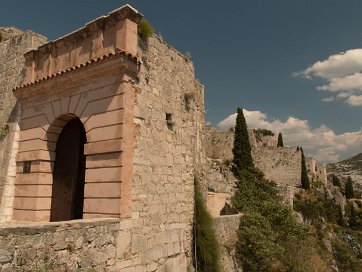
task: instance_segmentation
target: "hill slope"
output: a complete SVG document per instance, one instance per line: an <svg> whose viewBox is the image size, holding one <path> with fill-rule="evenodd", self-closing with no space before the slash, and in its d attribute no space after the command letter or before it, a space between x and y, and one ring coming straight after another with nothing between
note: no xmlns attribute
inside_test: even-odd
<svg viewBox="0 0 362 272"><path fill-rule="evenodd" d="M359 154L348 159L344 160L340 162L327 164L327 170L328 174L332 174L332 173L338 176L343 179L343 180L347 178L347 176L351 176L352 180L361 185L362 185L362 153Z"/></svg>

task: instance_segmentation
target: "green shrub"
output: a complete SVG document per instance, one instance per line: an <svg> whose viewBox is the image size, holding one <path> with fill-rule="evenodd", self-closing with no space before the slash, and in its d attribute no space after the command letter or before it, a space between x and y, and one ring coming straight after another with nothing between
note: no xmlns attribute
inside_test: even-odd
<svg viewBox="0 0 362 272"><path fill-rule="evenodd" d="M333 186L336 186L340 188L342 187L340 180L336 175L332 174L332 180Z"/></svg>
<svg viewBox="0 0 362 272"><path fill-rule="evenodd" d="M4 125L6 126L0 127L0 140L1 140L8 134L9 130L9 129L8 125Z"/></svg>
<svg viewBox="0 0 362 272"><path fill-rule="evenodd" d="M278 135L278 138L277 147L284 147L283 139L281 131Z"/></svg>
<svg viewBox="0 0 362 272"><path fill-rule="evenodd" d="M226 167L230 167L232 165L232 161L229 159L225 159L224 158L223 163Z"/></svg>
<svg viewBox="0 0 362 272"><path fill-rule="evenodd" d="M309 177L308 177L306 165L304 153L302 147L301 149L301 153L302 158L301 163L301 184L303 189L309 190L310 188L310 184Z"/></svg>
<svg viewBox="0 0 362 272"><path fill-rule="evenodd" d="M214 228L213 227L213 222L212 218L208 212L206 208L206 204L200 189L197 179L195 179L195 203L194 226L194 246L195 250L194 255L194 263L198 270L198 271L213 272L220 272L219 255L219 247Z"/></svg>
<svg viewBox="0 0 362 272"><path fill-rule="evenodd" d="M142 39L146 40L151 36L153 35L155 31L154 30L150 23L144 18L143 17L139 23L138 27L138 31L139 35Z"/></svg>
<svg viewBox="0 0 362 272"><path fill-rule="evenodd" d="M279 260L284 250L276 243L276 236L270 223L264 216L256 212L247 212L241 217L238 235L239 238L236 249L237 258L241 261L243 271L257 272L258 271L270 271L274 270L273 267L278 266Z"/></svg>
<svg viewBox="0 0 362 272"><path fill-rule="evenodd" d="M254 131L257 135L264 136L274 136L274 134L271 130L258 128L259 129L255 129Z"/></svg>
<svg viewBox="0 0 362 272"><path fill-rule="evenodd" d="M356 258L351 250L346 243L337 239L335 239L332 244L333 248L333 254L337 263L338 268L340 272L358 272L362 271L362 265L360 261Z"/></svg>
<svg viewBox="0 0 362 272"><path fill-rule="evenodd" d="M334 201L329 199L325 199L318 195L313 192L309 192L301 195L296 195L293 206L295 211L300 212L304 218L314 222L320 221L323 216L326 220L331 223L337 223L341 220L340 215L340 207L334 203Z"/></svg>
<svg viewBox="0 0 362 272"><path fill-rule="evenodd" d="M354 198L354 195L353 182L350 176L348 176L345 186L345 195L347 199L351 199Z"/></svg>

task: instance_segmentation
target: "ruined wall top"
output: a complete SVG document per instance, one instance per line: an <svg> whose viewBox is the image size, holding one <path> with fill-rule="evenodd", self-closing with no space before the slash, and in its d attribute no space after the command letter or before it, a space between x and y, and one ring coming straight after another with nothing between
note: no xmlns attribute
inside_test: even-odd
<svg viewBox="0 0 362 272"><path fill-rule="evenodd" d="M20 35L24 33L23 31L15 27L0 27L1 39L0 41L4 41L10 39L15 36Z"/></svg>
<svg viewBox="0 0 362 272"><path fill-rule="evenodd" d="M82 65L117 52L123 52L127 55L137 57L137 27L139 20L143 17L140 13L129 5L125 5L109 13L108 15L100 17L88 23L84 27L54 41L51 41L41 46L37 49L29 52L25 54L27 71L24 86L43 79L51 77L68 69Z"/></svg>

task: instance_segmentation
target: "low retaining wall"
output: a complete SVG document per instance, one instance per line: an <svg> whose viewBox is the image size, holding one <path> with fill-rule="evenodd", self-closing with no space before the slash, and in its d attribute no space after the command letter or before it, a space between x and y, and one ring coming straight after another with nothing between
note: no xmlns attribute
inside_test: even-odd
<svg viewBox="0 0 362 272"><path fill-rule="evenodd" d="M221 266L223 272L228 272L243 271L238 265L235 258L235 245L238 239L237 235L237 231L239 227L240 220L241 214L234 215L230 215L222 216L214 218L214 225L218 240L220 245L221 257Z"/></svg>
<svg viewBox="0 0 362 272"><path fill-rule="evenodd" d="M116 271L115 268L117 253L117 239L119 231L119 220L115 219L94 219L90 220L78 220L61 222L47 223L9 222L0 225L0 270L3 271L111 271Z"/></svg>

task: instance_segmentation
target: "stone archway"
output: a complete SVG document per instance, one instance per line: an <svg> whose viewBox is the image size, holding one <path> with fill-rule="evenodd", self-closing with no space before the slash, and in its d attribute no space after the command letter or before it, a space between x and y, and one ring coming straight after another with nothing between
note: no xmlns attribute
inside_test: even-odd
<svg viewBox="0 0 362 272"><path fill-rule="evenodd" d="M86 133L82 123L78 118L73 118L67 122L60 133L56 144L53 177L52 193L50 217L50 221L62 221L66 220L79 219L83 218L84 189L85 171L85 164L84 145L86 142Z"/></svg>

